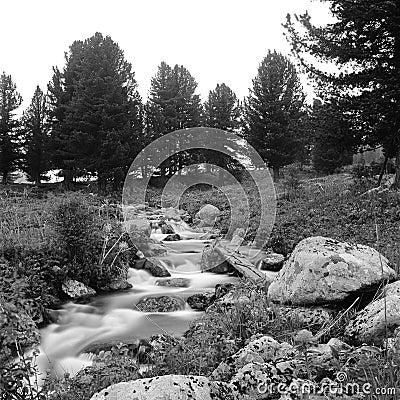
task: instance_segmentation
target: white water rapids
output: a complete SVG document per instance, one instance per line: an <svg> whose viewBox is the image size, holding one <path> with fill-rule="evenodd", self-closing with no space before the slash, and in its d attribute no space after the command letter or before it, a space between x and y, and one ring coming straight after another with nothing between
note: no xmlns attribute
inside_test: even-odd
<svg viewBox="0 0 400 400"><path fill-rule="evenodd" d="M185 288L179 287L158 286L155 281L169 278L157 278L142 270L129 269L128 280L133 286L131 290L94 297L89 304L75 304L71 302L64 305L61 310L57 311L57 323L53 323L41 330L41 338L40 353L36 360L37 366L43 377L46 370L51 370L53 374L60 376L67 372L72 375L86 366L91 364L91 358L83 354L88 347L95 344L114 343L119 341L132 343L159 333L163 333L177 337L182 335L188 328L191 321L201 316L201 312L192 310L187 303L185 310L170 312L141 312L135 306L143 297L154 297L168 295L185 299L192 294L204 292L213 292L215 287L219 283L235 282L236 277L200 271L200 262L203 248L210 241L198 239L193 234L195 238L163 243L172 250L159 259L168 267L172 278L190 278L190 286ZM162 240L164 235L157 233L153 233L152 237ZM180 236L184 237L185 232L180 231ZM188 237L194 232L186 232ZM269 271L265 274L274 274ZM242 247L242 251L247 249Z"/></svg>

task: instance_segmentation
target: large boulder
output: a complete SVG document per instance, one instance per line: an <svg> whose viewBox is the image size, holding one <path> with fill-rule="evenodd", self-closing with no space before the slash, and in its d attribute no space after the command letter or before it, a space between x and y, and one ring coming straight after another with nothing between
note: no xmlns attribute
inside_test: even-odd
<svg viewBox="0 0 400 400"><path fill-rule="evenodd" d="M392 280L396 277L396 273L389 265L388 260L374 249L368 246L343 242L323 237L311 237L303 240L297 245L290 257L269 287L268 296L271 301L284 304L305 305L336 303L347 300L350 296L367 289L377 288L383 280Z"/></svg>
<svg viewBox="0 0 400 400"><path fill-rule="evenodd" d="M89 287L78 281L71 279L66 279L62 284L62 291L71 298L74 299L85 298L90 297L96 295L96 294L95 290Z"/></svg>
<svg viewBox="0 0 400 400"><path fill-rule="evenodd" d="M199 226L204 227L208 226L211 227L214 225L217 219L221 212L218 208L212 205L208 204L206 204L201 208L195 216L195 221L197 221L199 225Z"/></svg>
<svg viewBox="0 0 400 400"><path fill-rule="evenodd" d="M232 399L231 386L225 383L211 381L207 378L202 376L168 375L149 378L139 379L132 381L119 383L111 386L94 395L90 400L134 400L179 399L204 400L219 399Z"/></svg>
<svg viewBox="0 0 400 400"><path fill-rule="evenodd" d="M390 337L396 328L400 326L400 297L396 295L386 295L386 296L371 303L357 314L355 318L349 322L345 330L345 334L354 341L359 344L365 343L370 344L379 345L383 344L384 340L387 336Z"/></svg>
<svg viewBox="0 0 400 400"><path fill-rule="evenodd" d="M386 297L387 296L395 295L400 297L400 281L397 281L387 285L382 289Z"/></svg>

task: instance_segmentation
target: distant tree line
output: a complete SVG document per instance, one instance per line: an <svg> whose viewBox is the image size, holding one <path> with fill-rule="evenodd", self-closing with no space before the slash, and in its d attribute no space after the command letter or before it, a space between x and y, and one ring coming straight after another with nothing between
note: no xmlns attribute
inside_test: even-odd
<svg viewBox="0 0 400 400"><path fill-rule="evenodd" d="M0 171L3 183L9 182L17 169L25 171L31 181L40 184L49 170L60 170L64 178L64 187L69 188L78 177L96 176L100 190L120 187L131 162L146 145L165 134L180 129L201 126L218 128L241 135L254 147L273 170L275 179L279 178L279 169L296 161L302 165L312 162L321 171L329 173L347 162L358 142L351 118L344 118L340 102L315 102L312 107L307 104L296 68L289 58L275 51L269 51L260 64L247 97L242 102L226 84L219 84L211 91L203 104L197 92L197 81L183 65L170 66L163 61L152 79L147 102L141 100L131 63L125 60L123 51L110 37L98 33L83 41L74 41L65 56L65 67L61 70L55 67L46 92L37 87L29 106L19 118L16 113L22 101L12 77L3 73L0 78ZM227 167L231 160L212 151L203 150L195 152L180 152L161 165L160 175L167 176L194 162L205 162ZM294 32L290 20L287 26L290 32Z"/></svg>

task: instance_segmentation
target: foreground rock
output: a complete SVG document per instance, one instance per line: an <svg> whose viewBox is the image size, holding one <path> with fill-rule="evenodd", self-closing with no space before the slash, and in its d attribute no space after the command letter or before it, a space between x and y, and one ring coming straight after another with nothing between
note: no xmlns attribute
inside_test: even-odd
<svg viewBox="0 0 400 400"><path fill-rule="evenodd" d="M387 285L383 288L384 295L387 296L395 295L400 297L400 281L397 281Z"/></svg>
<svg viewBox="0 0 400 400"><path fill-rule="evenodd" d="M74 299L85 298L90 297L96 295L96 291L80 282L72 279L66 279L62 284L62 291L71 298Z"/></svg>
<svg viewBox="0 0 400 400"><path fill-rule="evenodd" d="M384 342L386 335L391 336L397 327L400 327L400 297L396 295L385 295L387 296L371 303L360 312L356 316L352 321L350 321L345 330L345 334L352 340L359 344L365 343L369 344L380 345Z"/></svg>
<svg viewBox="0 0 400 400"><path fill-rule="evenodd" d="M396 276L395 271L389 267L388 260L374 249L368 246L350 244L323 237L311 237L301 241L296 247L290 257L269 287L268 296L271 301L284 304L303 305L321 304L342 302L365 289L377 288L385 280L393 280Z"/></svg>
<svg viewBox="0 0 400 400"><path fill-rule="evenodd" d="M290 391L290 387L298 387L312 383L306 379L311 367L314 376L325 376L336 356L339 351L347 351L351 348L337 339L332 339L326 344L309 344L308 348L307 361L302 351L286 342L280 342L269 336L261 336L253 340L242 349L221 363L211 374L211 379L228 382L233 388L235 392L240 394L239 399L299 399L304 397L299 397ZM287 389L287 394L292 393L294 397L285 397L283 392ZM269 387L270 391L264 391ZM278 394L277 389L281 390Z"/></svg>
<svg viewBox="0 0 400 400"><path fill-rule="evenodd" d="M230 386L225 383L210 381L207 377L197 376L171 375L166 375L157 377L137 380L128 382L122 382L111 386L94 395L90 400L137 400L176 399L207 400L224 399L228 400L232 398Z"/></svg>
<svg viewBox="0 0 400 400"><path fill-rule="evenodd" d="M185 309L185 303L183 299L175 297L169 296L161 296L159 297L147 297L142 299L137 303L135 308L143 312L171 312Z"/></svg>

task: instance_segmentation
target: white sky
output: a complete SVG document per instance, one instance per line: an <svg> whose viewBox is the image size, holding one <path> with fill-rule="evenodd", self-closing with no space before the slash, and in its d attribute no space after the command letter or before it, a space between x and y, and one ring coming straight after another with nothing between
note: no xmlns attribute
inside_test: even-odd
<svg viewBox="0 0 400 400"><path fill-rule="evenodd" d="M162 60L170 64L183 64L198 81L198 92L204 100L217 83L227 83L240 99L247 94L260 62L270 48L289 55L289 46L283 35L282 24L287 13L301 13L308 10L317 24L324 24L330 21L327 5L315 0L121 0L71 0L67 1L33 0L1 0L0 5L0 70L11 75L24 100L22 108L28 106L37 83L45 91L52 74L52 65L64 67L64 55L73 41L89 37L98 31L113 38L124 51L126 59L131 62L139 85L138 89L143 98L147 96L151 78Z"/></svg>

